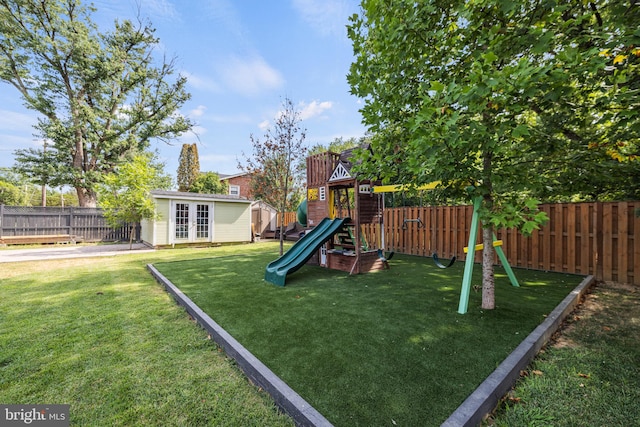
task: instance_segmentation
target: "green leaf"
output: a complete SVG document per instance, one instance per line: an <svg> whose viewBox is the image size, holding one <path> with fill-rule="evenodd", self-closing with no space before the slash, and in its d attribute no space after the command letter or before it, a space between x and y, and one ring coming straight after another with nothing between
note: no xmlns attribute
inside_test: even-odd
<svg viewBox="0 0 640 427"><path fill-rule="evenodd" d="M445 88L446 86L442 83L438 81L431 81L430 84L430 89L437 92L442 92Z"/></svg>
<svg viewBox="0 0 640 427"><path fill-rule="evenodd" d="M521 124L515 127L512 131L512 136L516 138L519 138L523 136L529 136L530 134L528 126Z"/></svg>
<svg viewBox="0 0 640 427"><path fill-rule="evenodd" d="M485 64L490 64L494 62L499 58L494 52L490 51L488 52L481 55L481 56L483 59Z"/></svg>

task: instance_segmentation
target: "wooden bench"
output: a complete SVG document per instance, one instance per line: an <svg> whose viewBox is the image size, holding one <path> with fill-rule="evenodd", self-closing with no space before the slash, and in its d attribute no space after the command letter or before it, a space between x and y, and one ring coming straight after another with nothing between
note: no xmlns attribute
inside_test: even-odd
<svg viewBox="0 0 640 427"><path fill-rule="evenodd" d="M11 236L4 236L0 237L0 244L9 245L45 244L56 244L60 243L69 244L74 244L79 241L83 240L81 237L68 234L61 234L57 235L33 235Z"/></svg>

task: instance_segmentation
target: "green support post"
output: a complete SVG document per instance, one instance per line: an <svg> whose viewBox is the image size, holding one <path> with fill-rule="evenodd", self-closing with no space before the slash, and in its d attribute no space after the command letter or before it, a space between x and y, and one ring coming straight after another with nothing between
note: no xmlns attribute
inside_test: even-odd
<svg viewBox="0 0 640 427"><path fill-rule="evenodd" d="M483 198L479 197L474 200L474 206L469 237L467 257L465 261L465 265L459 304L458 313L463 314L467 312L469 299L475 254L473 249L476 245L477 235L479 228L479 216L478 212ZM512 269L509 264L505 254L500 246L496 246L495 250L511 282L512 286L519 287L519 284ZM493 240L497 240L494 233Z"/></svg>
<svg viewBox="0 0 640 427"><path fill-rule="evenodd" d="M478 213L482 200L481 196L474 200L473 208L473 212L470 230L468 245L471 249L468 253L465 263L461 294L459 304L458 313L463 314L467 312L473 269L475 253L473 249L476 245L477 236L479 224L479 215Z"/></svg>
<svg viewBox="0 0 640 427"><path fill-rule="evenodd" d="M500 261L502 264L511 282L512 286L519 287L519 284L512 269L509 264L505 254L501 246L496 246L495 249ZM493 240L496 241L497 239L494 233Z"/></svg>

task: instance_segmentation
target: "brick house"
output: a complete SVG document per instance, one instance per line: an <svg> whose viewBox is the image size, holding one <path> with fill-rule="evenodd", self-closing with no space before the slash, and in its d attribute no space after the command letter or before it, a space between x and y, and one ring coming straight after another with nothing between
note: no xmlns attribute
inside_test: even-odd
<svg viewBox="0 0 640 427"><path fill-rule="evenodd" d="M226 182L228 186L228 194L234 196L244 197L249 199L253 199L250 188L250 174L246 172L230 175L226 175L220 174L220 182Z"/></svg>
<svg viewBox="0 0 640 427"><path fill-rule="evenodd" d="M252 229L255 236L264 236L270 233L274 234L277 227L276 219L277 217L277 210L265 202L257 200L252 202L251 211L251 215ZM240 173L229 175L220 174L220 181L228 184L228 195L254 200L250 186L251 175L247 172Z"/></svg>

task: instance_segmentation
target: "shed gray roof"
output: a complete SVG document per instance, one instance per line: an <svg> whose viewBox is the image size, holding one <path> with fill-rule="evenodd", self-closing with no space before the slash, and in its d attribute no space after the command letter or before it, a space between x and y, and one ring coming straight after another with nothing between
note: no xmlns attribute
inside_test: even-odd
<svg viewBox="0 0 640 427"><path fill-rule="evenodd" d="M187 192L160 190L153 190L151 193L152 197L156 198L171 199L191 199L211 201L225 201L230 202L251 203L252 201L244 197L222 194L207 194Z"/></svg>

